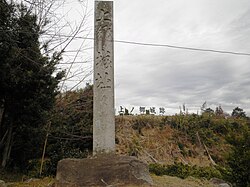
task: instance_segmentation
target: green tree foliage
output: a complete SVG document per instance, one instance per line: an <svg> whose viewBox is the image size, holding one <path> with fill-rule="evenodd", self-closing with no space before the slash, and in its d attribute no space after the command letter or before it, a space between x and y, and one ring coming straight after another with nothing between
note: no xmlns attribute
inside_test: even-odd
<svg viewBox="0 0 250 187"><path fill-rule="evenodd" d="M49 161L49 167L46 174L55 174L57 162L64 158L82 158L87 156L89 152L92 152L92 138L93 116L93 87L88 85L85 89L81 89L76 91L69 91L65 93L60 94L57 100L55 108L53 112L53 116L51 122L51 128L49 137L48 142L48 147L46 153L46 155Z"/></svg>
<svg viewBox="0 0 250 187"><path fill-rule="evenodd" d="M40 50L39 38L41 31L37 23L36 15L32 13L32 10L28 10L23 4L19 5L15 4L11 1L0 0L0 91L0 110L1 108L0 129L0 159L2 167L9 165L25 168L28 160L41 154L40 150L42 142L41 139L43 135L43 127L46 123L48 116L48 112L53 106L57 92L57 86L63 75L62 71L54 76L52 76L56 69L55 66L61 58L54 54L52 58L43 55Z"/></svg>
<svg viewBox="0 0 250 187"><path fill-rule="evenodd" d="M243 128L239 129L237 134L233 134L232 132L230 137L229 135L228 142L233 146L232 151L229 155L228 160L227 158L227 163L231 171L229 177L228 175L228 180L232 182L235 186L244 187L249 187L250 185L250 129L249 124Z"/></svg>
<svg viewBox="0 0 250 187"><path fill-rule="evenodd" d="M234 110L233 108L232 115L232 116L238 118L243 118L241 117L245 118L246 117L246 113L243 111L244 110L238 107L237 106Z"/></svg>

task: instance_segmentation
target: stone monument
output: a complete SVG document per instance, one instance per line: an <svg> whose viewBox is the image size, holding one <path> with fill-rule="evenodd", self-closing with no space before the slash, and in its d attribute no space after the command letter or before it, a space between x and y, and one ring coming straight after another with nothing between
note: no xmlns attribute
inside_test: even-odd
<svg viewBox="0 0 250 187"><path fill-rule="evenodd" d="M148 166L134 157L115 155L115 121L114 98L114 57L113 24L113 1L95 1L95 29L94 52L94 97L93 120L93 157L84 159L66 159L59 161L57 168L56 182L55 187L73 187L96 186L125 186L129 185L144 186L149 186L152 184L152 180L149 175Z"/></svg>
<svg viewBox="0 0 250 187"><path fill-rule="evenodd" d="M115 121L114 98L114 62L113 27L113 1L95 1L95 25L94 58L94 97L93 120L93 150L94 154L109 153L115 153Z"/></svg>

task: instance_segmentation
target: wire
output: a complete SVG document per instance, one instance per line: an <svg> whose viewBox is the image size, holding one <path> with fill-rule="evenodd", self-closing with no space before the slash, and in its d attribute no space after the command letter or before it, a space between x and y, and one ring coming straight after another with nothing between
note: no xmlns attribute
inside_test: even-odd
<svg viewBox="0 0 250 187"><path fill-rule="evenodd" d="M77 61L73 63L76 64L84 64L89 63L94 61L92 60L88 61L81 61L77 62ZM57 65L68 65L72 63L73 62L61 62Z"/></svg>
<svg viewBox="0 0 250 187"><path fill-rule="evenodd" d="M165 44L160 44L148 43L136 42L130 41L118 40L114 40L114 42L118 43L122 43L129 44L145 46L160 47L165 47L178 49L189 50L196 51L207 52L220 53L224 54L241 55L250 56L250 53L237 52L229 51L220 50L208 49L197 48L189 47L180 46Z"/></svg>
<svg viewBox="0 0 250 187"><path fill-rule="evenodd" d="M145 46L158 47L164 47L177 49L188 50L194 51L207 52L217 53L226 54L237 55L246 56L250 56L250 53L239 52L231 51L220 50L210 49L199 48L189 47L173 45L165 44L148 43L140 42L131 41L121 40L114 40L115 43L119 43L135 45ZM77 39L83 39L90 40L94 40L94 38L86 37L74 37ZM65 35L61 35L61 37L71 37L66 35ZM45 35L47 35L46 33Z"/></svg>
<svg viewBox="0 0 250 187"><path fill-rule="evenodd" d="M173 45L165 44L148 43L140 42L131 41L121 40L114 40L115 43L120 43L134 45L146 46L157 47L162 47L178 49L185 50L195 51L206 52L216 53L225 54L235 55L246 56L250 56L250 53L240 52L230 51L222 50L210 49L198 48L182 46ZM44 34L42 35L47 36L45 35L50 36L69 37L74 37L74 39L81 39L90 40L94 40L94 38L90 37L81 37L66 35L60 34L60 35L44 33Z"/></svg>

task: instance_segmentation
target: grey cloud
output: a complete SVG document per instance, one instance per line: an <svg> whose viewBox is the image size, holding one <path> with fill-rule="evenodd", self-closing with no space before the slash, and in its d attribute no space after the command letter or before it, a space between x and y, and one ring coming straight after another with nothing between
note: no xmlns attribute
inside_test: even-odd
<svg viewBox="0 0 250 187"><path fill-rule="evenodd" d="M207 101L211 107L220 105L229 112L236 106L241 107L250 113L250 68L249 57L181 50L166 48L159 48L115 43L115 67L116 105L139 106L165 106L169 113L178 111L179 106L184 103L194 111L198 110L204 101ZM153 1L137 0L129 1L115 0L115 39L153 43L157 43L200 48L208 48L221 50L250 52L250 13L249 9L250 5L250 0L244 0L239 1L231 0L170 0L166 1L162 0Z"/></svg>

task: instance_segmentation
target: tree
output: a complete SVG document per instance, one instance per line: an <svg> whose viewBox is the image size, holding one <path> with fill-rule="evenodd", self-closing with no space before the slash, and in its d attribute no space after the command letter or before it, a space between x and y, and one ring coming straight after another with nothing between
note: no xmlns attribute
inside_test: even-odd
<svg viewBox="0 0 250 187"><path fill-rule="evenodd" d="M55 174L57 163L61 159L70 157L73 158L79 158L86 157L88 152L92 152L92 146L93 112L93 87L89 85L82 89L74 91L70 91L60 94L57 100L55 107L53 111L53 116L51 120L51 128L48 140L48 146L46 156L50 160L48 169L46 174Z"/></svg>
<svg viewBox="0 0 250 187"><path fill-rule="evenodd" d="M235 186L243 187L247 187L250 186L250 170L249 172L250 164L250 132L249 127L241 127L244 129L239 130L238 133L228 138L229 143L233 146L232 151L229 156L227 160L227 162L231 170L231 174L228 176L228 180L232 182Z"/></svg>
<svg viewBox="0 0 250 187"><path fill-rule="evenodd" d="M224 114L224 112L221 106L217 107L216 106L215 115L218 116L223 116Z"/></svg>
<svg viewBox="0 0 250 187"><path fill-rule="evenodd" d="M233 117L240 118L241 117L246 118L246 115L244 111L242 111L244 110L238 107L237 107L233 109L232 114Z"/></svg>
<svg viewBox="0 0 250 187"><path fill-rule="evenodd" d="M204 112L206 110L207 106L207 102L206 101L202 104L201 108L201 112Z"/></svg>
<svg viewBox="0 0 250 187"><path fill-rule="evenodd" d="M1 61L0 66L0 87L1 91L0 96L1 108L2 112L0 128L0 153L1 151L0 159L2 167L9 165L11 160L15 161L15 165L24 168L28 160L40 154L41 140L43 133L43 128L49 116L49 111L52 107L55 101L55 97L57 93L57 87L59 82L63 76L63 72L59 72L53 76L56 69L55 66L60 60L60 55L54 53L52 57L45 56L41 53L40 48L39 38L41 30L37 23L37 16L33 14L31 9L27 9L23 4L16 4L4 0L0 0L0 57Z"/></svg>
<svg viewBox="0 0 250 187"><path fill-rule="evenodd" d="M37 20L37 24L40 29L40 48L43 54L52 57L54 51L57 51L59 55L62 55L63 61L59 62L57 66L58 68L65 69L65 75L63 79L60 83L60 92L63 91L65 92L71 90L84 87L83 83L86 79L92 75L92 58L90 55L86 54L86 50L92 49L88 45L86 41L93 29L88 25L89 23L88 16L90 16L90 13L88 9L88 0L65 1L57 0L24 0L22 1L28 8L28 9L35 13ZM12 1L21 2L18 0L14 0ZM76 84L72 84L72 82L77 82Z"/></svg>
<svg viewBox="0 0 250 187"><path fill-rule="evenodd" d="M207 102L206 101L202 104L201 109L202 116L203 115L210 115L208 116L214 115L214 110L208 107L207 106Z"/></svg>
<svg viewBox="0 0 250 187"><path fill-rule="evenodd" d="M214 115L214 110L210 108L206 108L203 112L202 115L206 115L210 116Z"/></svg>

